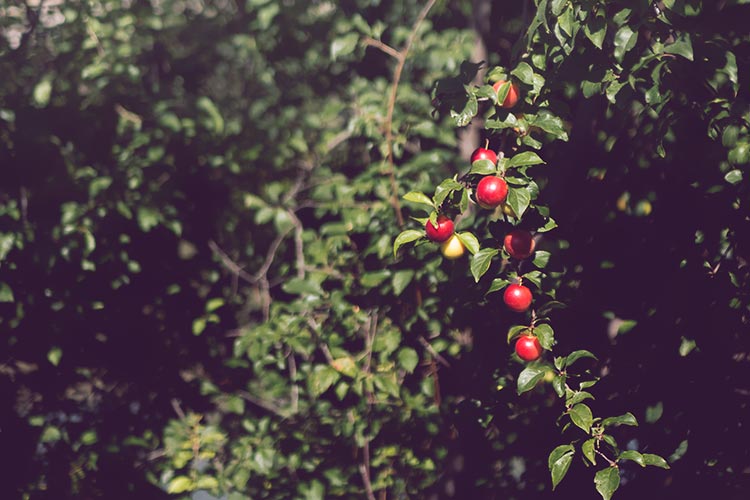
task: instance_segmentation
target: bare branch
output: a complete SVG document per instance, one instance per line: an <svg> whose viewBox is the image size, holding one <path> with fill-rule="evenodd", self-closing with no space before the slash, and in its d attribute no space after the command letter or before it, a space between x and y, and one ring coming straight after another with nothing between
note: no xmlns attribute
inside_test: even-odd
<svg viewBox="0 0 750 500"><path fill-rule="evenodd" d="M419 336L418 339L420 343L434 358L444 366L450 368L451 366L449 362L441 355L436 351L434 349L431 345L423 336Z"/></svg>
<svg viewBox="0 0 750 500"><path fill-rule="evenodd" d="M374 39L370 37L366 37L362 40L365 45L374 47L379 49L385 53L395 58L396 60L401 61L403 58L403 54L397 50L390 46L379 40Z"/></svg>

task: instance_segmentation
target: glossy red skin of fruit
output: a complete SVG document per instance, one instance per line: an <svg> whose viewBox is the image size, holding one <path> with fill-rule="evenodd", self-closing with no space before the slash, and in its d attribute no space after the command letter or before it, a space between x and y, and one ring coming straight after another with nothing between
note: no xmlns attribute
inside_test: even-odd
<svg viewBox="0 0 750 500"><path fill-rule="evenodd" d="M496 166L498 159L497 155L494 151L484 148L479 147L473 152L471 156L471 161L472 163L478 160L486 159L491 161Z"/></svg>
<svg viewBox="0 0 750 500"><path fill-rule="evenodd" d="M444 215L440 215L437 219L437 228L428 220L425 226L426 235L429 240L440 243L448 240L454 231L454 222Z"/></svg>
<svg viewBox="0 0 750 500"><path fill-rule="evenodd" d="M515 106L519 100L520 94L518 86L512 82L510 88L506 97L501 105L502 108L511 108ZM494 90L497 92L502 85L507 82L504 80L498 80L493 86Z"/></svg>
<svg viewBox="0 0 750 500"><path fill-rule="evenodd" d="M527 258L534 252L535 246L535 242L530 232L525 230L516 229L507 234L504 239L504 247L511 257L519 260Z"/></svg>
<svg viewBox="0 0 750 500"><path fill-rule="evenodd" d="M532 295L530 290L526 286L515 284L510 284L505 290L503 297L505 304L512 310L516 312L524 312L530 307L532 300Z"/></svg>
<svg viewBox="0 0 750 500"><path fill-rule="evenodd" d="M539 341L535 336L528 335L524 335L519 337L515 345L515 351L520 358L525 361L534 361L539 359L543 350Z"/></svg>
<svg viewBox="0 0 750 500"><path fill-rule="evenodd" d="M479 181L476 190L476 199L478 204L484 208L492 209L502 204L506 199L508 191L507 183L502 178L494 176L486 176Z"/></svg>

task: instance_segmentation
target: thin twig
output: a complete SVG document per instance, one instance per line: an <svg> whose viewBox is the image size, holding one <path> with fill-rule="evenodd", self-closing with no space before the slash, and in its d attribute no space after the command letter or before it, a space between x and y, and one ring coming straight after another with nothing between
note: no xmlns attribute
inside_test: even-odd
<svg viewBox="0 0 750 500"><path fill-rule="evenodd" d="M297 371L297 367L295 358L293 350L289 346L289 351L287 356L288 362L288 368L290 380L292 384L291 396L291 400L292 412L297 413L299 406L299 387L296 381Z"/></svg>
<svg viewBox="0 0 750 500"><path fill-rule="evenodd" d="M372 486L370 477L369 464L370 460L369 445L369 441L365 441L365 443L362 449L363 451L363 458L362 463L359 464L359 469L365 488L367 495L368 500L376 500Z"/></svg>
<svg viewBox="0 0 750 500"><path fill-rule="evenodd" d="M434 358L444 366L450 368L451 366L449 362L433 348L429 342L422 336L419 336L418 339L423 346Z"/></svg>
<svg viewBox="0 0 750 500"><path fill-rule="evenodd" d="M594 448L594 451L608 462L610 466L616 467L617 464L608 457L598 450L599 449Z"/></svg>
<svg viewBox="0 0 750 500"><path fill-rule="evenodd" d="M330 364L334 361L331 353L327 345L322 340L318 334L318 330L320 327L312 318L308 317L306 319L307 324L310 326L312 334L315 338L316 342L322 351L327 362Z"/></svg>
<svg viewBox="0 0 750 500"><path fill-rule="evenodd" d="M244 391L238 391L237 394L240 397L254 404L259 407L277 415L283 418L287 417L286 416L281 408L280 408L274 404L261 399L254 396L248 392Z"/></svg>
<svg viewBox="0 0 750 500"><path fill-rule="evenodd" d="M398 87L407 56L416 37L417 31L429 12L436 2L436 0L429 0L420 12L414 23L404 46L399 52L398 63L394 71L388 103L385 125L387 152L387 158L389 165L388 175L389 175L392 193L392 204L395 210L399 227L403 227L404 221L398 196L398 189L395 177L395 168L393 154L393 133L392 129L393 121L393 117Z"/></svg>
<svg viewBox="0 0 750 500"><path fill-rule="evenodd" d="M370 37L365 37L362 42L366 45L378 48L378 49L400 61L403 59L403 54L397 50L390 46L379 40L374 39Z"/></svg>
<svg viewBox="0 0 750 500"><path fill-rule="evenodd" d="M172 398L170 402L173 409L180 419L181 420L185 420L186 416L180 405L180 403L176 398Z"/></svg>

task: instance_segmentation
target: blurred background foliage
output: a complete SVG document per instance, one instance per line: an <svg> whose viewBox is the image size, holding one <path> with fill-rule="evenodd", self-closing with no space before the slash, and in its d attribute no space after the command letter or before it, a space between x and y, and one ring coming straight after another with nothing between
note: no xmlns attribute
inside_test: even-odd
<svg viewBox="0 0 750 500"><path fill-rule="evenodd" d="M375 0L315 1L220 0L0 1L0 443L3 498L157 498L206 494L228 499L366 497L369 483L374 498L595 498L590 471L577 461L556 493L551 493L546 455L561 441L554 396L548 384L520 397L508 385L520 369L504 340L510 319L496 296L483 296L463 263L445 262L430 244L392 256L393 238L424 212L391 194L432 190L440 179L468 170L468 153L481 142L482 109L472 124L457 131L449 113L434 112L436 80L461 74L465 60L512 67L529 46L571 140L544 146L547 168L534 175L559 226L539 242L552 256L557 298L570 306L554 314L560 353L585 347L600 356L597 410L610 415L633 410L642 427L624 430L623 446L636 439L640 449L670 457L671 471L625 468L618 498L698 494L740 499L750 484L748 314L750 222L748 210L750 7L746 1L599 1L438 2L417 26L423 5ZM388 111L394 75L406 53L394 106ZM545 35L524 37L535 22ZM493 134L492 148L505 145Z"/></svg>

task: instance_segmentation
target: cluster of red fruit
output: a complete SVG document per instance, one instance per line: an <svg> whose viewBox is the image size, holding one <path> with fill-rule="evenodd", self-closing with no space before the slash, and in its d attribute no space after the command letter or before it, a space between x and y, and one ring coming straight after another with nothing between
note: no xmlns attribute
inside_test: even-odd
<svg viewBox="0 0 750 500"><path fill-rule="evenodd" d="M456 259L465 254L465 248L459 237L454 234L454 221L442 214L437 217L436 224L428 220L425 226L426 237L431 241L441 243L441 252L447 259ZM486 175L478 182L474 194L478 205L486 209L494 209L504 204L508 193L508 187L506 181L501 177L493 175ZM535 240L529 231L521 229L514 229L504 237L503 246L512 259L522 260L531 256L535 249ZM504 291L503 300L507 307L513 311L522 313L528 310L532 302L532 294L529 288L523 285L519 279L517 283L510 284ZM542 347L536 336L529 334L524 334L516 341L515 350L519 357L526 361L533 361L541 357ZM480 160L488 160L497 165L498 157L494 151L480 147L474 151L471 157L471 163Z"/></svg>

